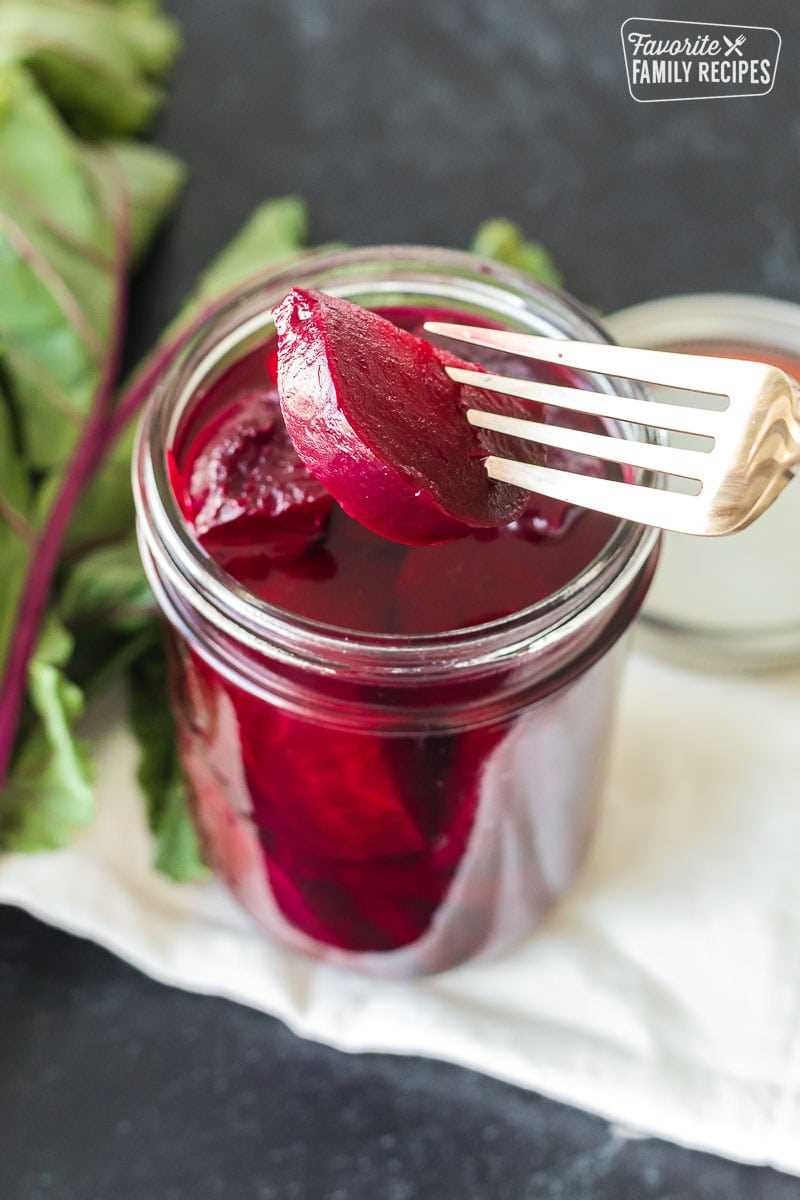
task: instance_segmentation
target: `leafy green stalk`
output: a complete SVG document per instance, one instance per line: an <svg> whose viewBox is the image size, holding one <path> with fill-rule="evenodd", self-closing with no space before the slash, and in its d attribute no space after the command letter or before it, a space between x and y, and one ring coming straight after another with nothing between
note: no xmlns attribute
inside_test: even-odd
<svg viewBox="0 0 800 1200"><path fill-rule="evenodd" d="M120 181L127 195L130 212L131 261L134 266L138 264L148 249L166 214L173 209L184 187L186 176L185 166L172 155L158 147L133 141L112 141L103 144L99 153L107 160L108 165L119 173ZM86 153L96 158L98 151L91 147Z"/></svg>
<svg viewBox="0 0 800 1200"><path fill-rule="evenodd" d="M195 880L207 875L194 826L188 818L185 786L177 751L177 733L169 701L168 664L160 637L156 637L146 651L138 657L129 670L129 709L132 728L141 748L137 777L147 803L148 819L156 844L155 867L178 882Z"/></svg>
<svg viewBox="0 0 800 1200"><path fill-rule="evenodd" d="M0 7L0 62L25 65L78 132L91 137L106 136L118 137L137 133L148 126L163 97L155 78L167 71L179 49L180 40L176 25L153 5L111 5L98 0L6 0Z"/></svg>
<svg viewBox="0 0 800 1200"><path fill-rule="evenodd" d="M22 702L25 675L48 599L52 579L58 563L63 540L75 503L97 461L103 433L109 422L110 408L121 358L127 307L127 272L129 249L129 217L126 197L119 197L114 262L115 296L113 306L113 328L108 351L99 377L90 412L80 434L76 448L65 469L62 481L35 547L32 560L17 608L17 618L9 644L0 696L0 783L5 779L12 753Z"/></svg>
<svg viewBox="0 0 800 1200"><path fill-rule="evenodd" d="M562 287L563 279L548 251L539 243L526 241L519 228L506 218L489 219L481 225L475 235L472 245L473 251L526 272L541 282L552 287Z"/></svg>
<svg viewBox="0 0 800 1200"><path fill-rule="evenodd" d="M68 843L76 830L86 823L94 812L88 749L74 736L73 727L84 706L80 689L66 677L65 668L72 650L72 638L58 622L51 620L45 628L28 667L30 705L34 723L18 757L13 775L4 791L0 828L7 849L27 851L58 848Z"/></svg>
<svg viewBox="0 0 800 1200"><path fill-rule="evenodd" d="M16 845L51 844L39 829L36 804L26 820L15 798L35 796L37 772L50 808L55 802L60 771L64 805L69 807L76 777L63 754L46 755L56 725L46 725L39 679L42 651L33 649L72 509L97 463L102 432L108 423L124 327L125 268L141 256L180 188L183 172L176 160L160 151L123 142L84 144L72 130L119 134L141 127L157 98L156 78L169 65L177 48L175 26L160 14L157 0L9 0L0 7L0 563L0 784L8 760L27 681L28 697L11 777L0 795L0 836ZM60 659L47 658L47 668L74 670L73 639L65 633ZM76 685L65 679L59 691L70 716L78 709ZM68 738L69 720L64 720L60 737Z"/></svg>

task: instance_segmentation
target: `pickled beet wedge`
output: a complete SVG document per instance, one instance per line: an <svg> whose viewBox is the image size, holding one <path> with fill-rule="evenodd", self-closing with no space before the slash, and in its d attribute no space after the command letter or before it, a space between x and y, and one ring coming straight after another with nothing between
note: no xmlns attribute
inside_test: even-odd
<svg viewBox="0 0 800 1200"><path fill-rule="evenodd" d="M468 365L374 313L324 293L294 288L274 311L278 340L278 390L288 433L301 458L350 516L384 538L410 545L430 545L459 538L474 527L495 527L512 521L524 511L529 496L518 487L489 480L482 461L497 445L469 425L464 414L469 407L505 409L505 403L477 389L456 384L445 374L444 365Z"/></svg>
<svg viewBox="0 0 800 1200"><path fill-rule="evenodd" d="M309 763L307 733L291 718L286 718L280 739L281 755L295 739L299 752L296 775L280 770L274 782L276 804L261 786L252 789L254 821L261 840L265 864L276 903L288 920L316 939L348 949L390 950L417 940L428 929L451 884L466 849L478 803L480 770L486 755L503 734L499 729L470 731L458 753L451 738L383 739L378 755L368 748L372 739L363 735L319 730L314 741L322 747L330 778L317 778ZM257 757L276 761L262 740ZM442 785L451 775L456 788Z"/></svg>
<svg viewBox="0 0 800 1200"><path fill-rule="evenodd" d="M334 500L309 472L288 438L275 389L256 389L245 392L212 422L192 450L191 458L184 471L183 510L206 549L230 570L236 559L252 557L255 550L268 561L292 558L304 554L321 532Z"/></svg>
<svg viewBox="0 0 800 1200"><path fill-rule="evenodd" d="M428 849L423 825L405 794L402 777L396 775L380 739L361 733L321 728L276 709L259 719L255 727L250 726L247 700L236 706L242 739L243 763L250 790L253 823L272 834L275 857L305 854L313 858L355 861L420 853Z"/></svg>

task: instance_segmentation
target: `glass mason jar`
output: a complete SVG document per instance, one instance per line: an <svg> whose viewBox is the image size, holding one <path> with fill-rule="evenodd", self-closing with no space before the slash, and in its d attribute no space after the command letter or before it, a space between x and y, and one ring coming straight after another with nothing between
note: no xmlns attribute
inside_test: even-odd
<svg viewBox="0 0 800 1200"><path fill-rule="evenodd" d="M469 254L428 248L387 247L311 256L242 290L207 322L160 383L143 418L135 456L134 476L141 555L170 633L174 705L181 753L197 824L210 861L259 923L277 939L319 958L390 977L438 971L478 954L489 953L530 932L573 880L594 827L624 646L623 638L647 591L657 557L658 537L654 530L620 522L601 553L564 588L521 612L473 628L419 636L368 634L325 625L269 605L243 588L207 555L183 520L169 481L168 453L211 385L233 362L273 334L271 309L291 285L322 288L366 306L405 305L455 310L535 334L604 341L603 330L575 302L512 271ZM592 376L591 387L636 394L629 384ZM656 436L639 428L624 436Z"/></svg>

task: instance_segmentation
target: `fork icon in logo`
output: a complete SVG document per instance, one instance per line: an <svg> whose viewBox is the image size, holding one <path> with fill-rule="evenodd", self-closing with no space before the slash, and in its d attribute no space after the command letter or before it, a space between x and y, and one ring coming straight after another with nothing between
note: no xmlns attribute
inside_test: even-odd
<svg viewBox="0 0 800 1200"><path fill-rule="evenodd" d="M734 41L725 35L723 35L723 39L728 48L725 52L725 58L729 57L734 51L739 57L743 57L741 47L747 40L746 35L740 34Z"/></svg>

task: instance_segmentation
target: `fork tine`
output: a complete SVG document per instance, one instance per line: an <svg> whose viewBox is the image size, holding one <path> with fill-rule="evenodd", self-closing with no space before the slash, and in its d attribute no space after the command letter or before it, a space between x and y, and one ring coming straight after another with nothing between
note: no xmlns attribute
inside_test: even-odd
<svg viewBox="0 0 800 1200"><path fill-rule="evenodd" d="M709 454L703 451L686 450L622 438L610 437L556 425L551 425L479 410L469 409L466 414L468 420L473 426L517 437L544 445L648 470L703 481Z"/></svg>
<svg viewBox="0 0 800 1200"><path fill-rule="evenodd" d="M624 483L490 456L484 465L491 477L564 502L606 513L635 523L652 525L677 532L696 534L709 534L717 531L709 529L705 508L699 497L667 492L646 486Z"/></svg>
<svg viewBox="0 0 800 1200"><path fill-rule="evenodd" d="M688 407L530 381L467 369L446 367L446 372L453 380L485 390L502 393L571 411L652 427L712 437L717 435L725 414L716 410Z"/></svg>
<svg viewBox="0 0 800 1200"><path fill-rule="evenodd" d="M475 345L584 371L634 379L647 383L706 393L728 396L745 382L755 387L762 382L769 368L757 363L698 355L690 355L659 351L625 348L600 342L584 343L443 322L425 322L427 332Z"/></svg>

